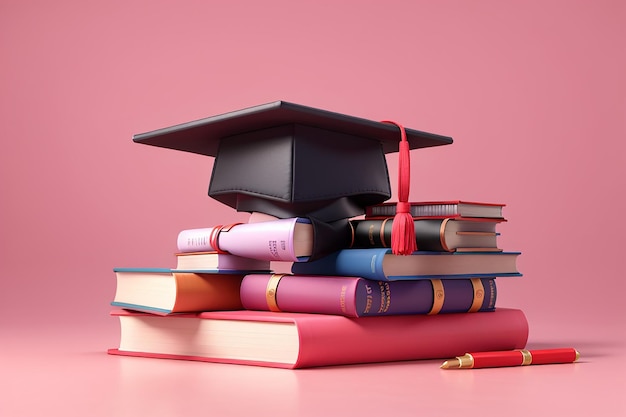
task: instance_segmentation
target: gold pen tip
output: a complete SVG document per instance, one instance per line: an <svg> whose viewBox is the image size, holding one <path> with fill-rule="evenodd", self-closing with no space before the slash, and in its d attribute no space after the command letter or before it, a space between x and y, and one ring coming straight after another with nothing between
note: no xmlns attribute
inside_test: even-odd
<svg viewBox="0 0 626 417"><path fill-rule="evenodd" d="M450 362L446 361L440 366L440 369L448 369L449 367L449 363Z"/></svg>

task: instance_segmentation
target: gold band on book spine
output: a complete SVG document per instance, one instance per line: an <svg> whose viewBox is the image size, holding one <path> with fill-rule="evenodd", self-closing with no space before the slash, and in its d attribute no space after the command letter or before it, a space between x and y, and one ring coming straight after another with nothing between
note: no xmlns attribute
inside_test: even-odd
<svg viewBox="0 0 626 417"><path fill-rule="evenodd" d="M442 281L439 279L432 279L431 282L433 289L433 304L431 309L428 314L430 315L437 314L440 312L443 306L445 297L445 293Z"/></svg>
<svg viewBox="0 0 626 417"><path fill-rule="evenodd" d="M390 219L391 218L386 218L382 221L379 232L379 236L382 247L390 247L391 245L386 242L385 235L385 228L386 224Z"/></svg>
<svg viewBox="0 0 626 417"><path fill-rule="evenodd" d="M472 278L471 281L473 287L473 291L474 295L472 304L468 312L476 312L480 310L484 301L485 293L484 287L481 278Z"/></svg>
<svg viewBox="0 0 626 417"><path fill-rule="evenodd" d="M272 274L267 284L266 291L266 300L267 306L269 310L277 312L281 311L277 304L276 296L277 288L281 279L285 274Z"/></svg>
<svg viewBox="0 0 626 417"><path fill-rule="evenodd" d="M441 223L439 233L439 239L441 247L444 251L451 251L447 245L446 243L445 234L446 225L450 219L446 217Z"/></svg>
<svg viewBox="0 0 626 417"><path fill-rule="evenodd" d="M355 240L355 229L353 223L349 221L348 224L350 228L350 234L351 236L350 241L349 248L351 248L354 246Z"/></svg>
<svg viewBox="0 0 626 417"><path fill-rule="evenodd" d="M521 365L525 366L526 365L531 365L532 363L532 355L530 351L523 349L525 350L520 350L523 359Z"/></svg>

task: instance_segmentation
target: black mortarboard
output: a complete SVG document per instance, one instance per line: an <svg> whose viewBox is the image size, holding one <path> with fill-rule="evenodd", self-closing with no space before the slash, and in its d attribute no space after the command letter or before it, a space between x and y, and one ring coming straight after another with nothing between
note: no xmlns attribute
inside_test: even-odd
<svg viewBox="0 0 626 417"><path fill-rule="evenodd" d="M385 153L396 152L402 147L398 127L406 138L403 142L407 159L409 149L429 147L453 143L451 138L393 125L393 122L378 122L282 101L277 101L140 134L134 135L134 142L216 157L209 187L211 197L240 211L261 212L281 218L294 217L308 217L315 223L329 224L362 214L366 206L381 203L391 197ZM408 182L408 167L403 169L401 157L400 169L407 178L401 181Z"/></svg>

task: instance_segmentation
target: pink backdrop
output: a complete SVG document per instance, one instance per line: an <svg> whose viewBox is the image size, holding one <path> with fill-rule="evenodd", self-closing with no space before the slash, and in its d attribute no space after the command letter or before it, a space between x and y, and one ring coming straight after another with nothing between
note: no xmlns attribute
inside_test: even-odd
<svg viewBox="0 0 626 417"><path fill-rule="evenodd" d="M99 336L89 349L104 350L117 342L117 323L108 316L116 266L172 266L176 235L183 228L200 227L246 219L206 196L213 159L134 144L132 134L279 99L377 120L392 118L409 127L453 136L454 145L412 152L412 199L467 199L507 203L500 242L505 249L523 251L519 266L525 277L500 282L499 305L524 308L531 325L531 336L558 345L568 345L590 332L598 341L609 340L625 321L623 303L626 281L622 275L625 201L626 71L623 1L542 1L520 2L482 1L226 1L0 1L0 119L1 261L3 269L0 326L21 336L9 345L18 349L20 341L38 340L38 331L46 332L50 345L69 338L79 344L87 333ZM395 191L396 156L388 158Z"/></svg>

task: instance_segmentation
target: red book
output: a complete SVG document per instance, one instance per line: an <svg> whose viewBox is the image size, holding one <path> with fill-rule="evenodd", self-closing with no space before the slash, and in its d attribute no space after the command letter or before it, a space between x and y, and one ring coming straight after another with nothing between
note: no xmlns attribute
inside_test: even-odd
<svg viewBox="0 0 626 417"><path fill-rule="evenodd" d="M484 218L497 219L504 221L502 210L505 204L466 201L460 200L451 200L447 201L435 201L409 202L411 215L416 218ZM387 217L391 217L395 215L395 211L396 203L388 202L366 207L366 218Z"/></svg>
<svg viewBox="0 0 626 417"><path fill-rule="evenodd" d="M301 368L336 365L427 359L444 359L462 355L469 351L486 351L520 349L526 345L528 334L528 322L522 310L500 308L495 311L466 314L408 315L351 318L335 315L254 311L221 311L169 316L159 316L122 310L111 312L120 319L121 337L119 348L108 350L109 354L145 357L189 360L286 368Z"/></svg>

